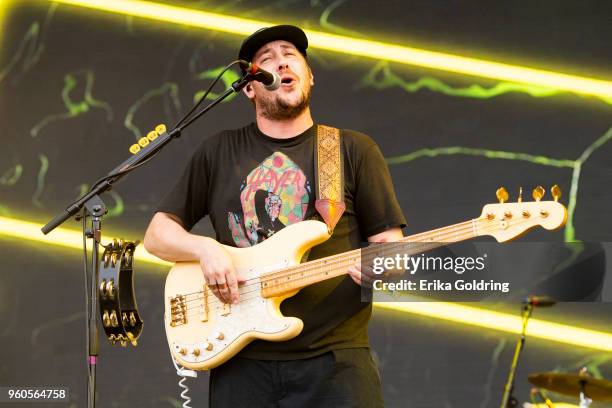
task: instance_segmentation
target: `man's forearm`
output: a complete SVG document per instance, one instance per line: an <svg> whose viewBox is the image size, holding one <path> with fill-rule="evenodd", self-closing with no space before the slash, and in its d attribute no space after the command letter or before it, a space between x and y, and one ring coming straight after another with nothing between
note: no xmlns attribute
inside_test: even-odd
<svg viewBox="0 0 612 408"><path fill-rule="evenodd" d="M188 232L178 223L165 214L161 213L157 213L153 218L147 230L144 240L144 245L147 251L160 258L170 262L185 261L198 261L206 247L211 244L212 239L207 237L195 235Z"/></svg>

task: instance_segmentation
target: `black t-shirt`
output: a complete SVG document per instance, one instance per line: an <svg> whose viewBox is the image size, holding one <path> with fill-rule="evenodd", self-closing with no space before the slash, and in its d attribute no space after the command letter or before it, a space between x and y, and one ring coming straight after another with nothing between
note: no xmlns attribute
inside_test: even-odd
<svg viewBox="0 0 612 408"><path fill-rule="evenodd" d="M240 247L255 245L289 224L316 217L314 173L314 144L316 140L316 125L297 136L286 139L276 139L263 134L254 122L240 129L223 131L205 140L194 153L181 178L156 210L177 215L188 231L202 218L209 214L218 241L223 244ZM283 315L298 317L304 321L304 328L301 334L292 340L281 342L254 341L242 350L239 356L262 359L290 359L311 357L332 349L368 346L367 326L371 313L371 304L361 302L360 287L347 275L302 288L298 294L285 300L281 305ZM397 201L387 166L378 147L372 139L361 133L343 129L341 135L344 164L346 209L329 240L313 248L308 256L311 260L357 248L369 237L390 228L405 225L405 219Z"/></svg>

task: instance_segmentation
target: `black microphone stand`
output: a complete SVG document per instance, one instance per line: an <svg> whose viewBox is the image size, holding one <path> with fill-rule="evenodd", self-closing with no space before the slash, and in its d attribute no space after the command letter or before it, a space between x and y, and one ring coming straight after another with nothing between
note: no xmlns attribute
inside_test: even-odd
<svg viewBox="0 0 612 408"><path fill-rule="evenodd" d="M522 310L522 328L519 340L517 342L510 370L504 391L500 408L513 408L518 406L518 400L512 395L514 388L514 381L515 375L518 365L519 358L524 346L526 338L526 330L528 319L530 318L533 308L533 303L529 301L524 303Z"/></svg>
<svg viewBox="0 0 612 408"><path fill-rule="evenodd" d="M94 408L96 403L96 371L99 348L99 331L97 323L98 307L98 294L97 285L99 273L99 247L101 238L102 218L107 212L106 206L99 195L111 189L113 184L125 175L141 165L151 158L173 139L180 137L182 131L197 119L232 94L240 91L247 83L256 78L254 74L248 73L235 82L221 95L194 116L187 121L177 126L169 132L164 132L155 139L140 152L124 161L99 182L93 186L90 191L75 201L62 212L40 229L46 235L69 218L77 216L77 220L91 216L91 228L84 232L84 245L86 245L86 239L93 239L91 276L87 264L87 254L85 250L85 272L86 280L91 278L90 292L86 294L87 305L86 309L87 321L87 356L88 374L87 403L88 408ZM82 216L76 215L85 207Z"/></svg>

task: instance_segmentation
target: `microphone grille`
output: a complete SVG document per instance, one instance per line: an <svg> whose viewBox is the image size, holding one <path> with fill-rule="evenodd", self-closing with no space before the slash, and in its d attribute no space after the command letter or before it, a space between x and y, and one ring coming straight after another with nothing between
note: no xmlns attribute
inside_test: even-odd
<svg viewBox="0 0 612 408"><path fill-rule="evenodd" d="M275 90L279 88L281 84L281 78L277 73L273 72L271 72L271 73L273 77L273 82L268 85L264 85L264 87L268 90Z"/></svg>

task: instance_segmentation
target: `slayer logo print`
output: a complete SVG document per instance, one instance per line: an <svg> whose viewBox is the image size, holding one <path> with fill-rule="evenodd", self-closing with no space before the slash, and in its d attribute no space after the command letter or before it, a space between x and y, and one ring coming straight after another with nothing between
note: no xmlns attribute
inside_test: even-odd
<svg viewBox="0 0 612 408"><path fill-rule="evenodd" d="M279 152L275 152L252 170L241 186L240 198L243 214L228 212L228 224L235 244L239 247L245 247L254 245L264 240L286 226L303 220L306 214L310 195L310 184L301 168L284 154Z"/></svg>

